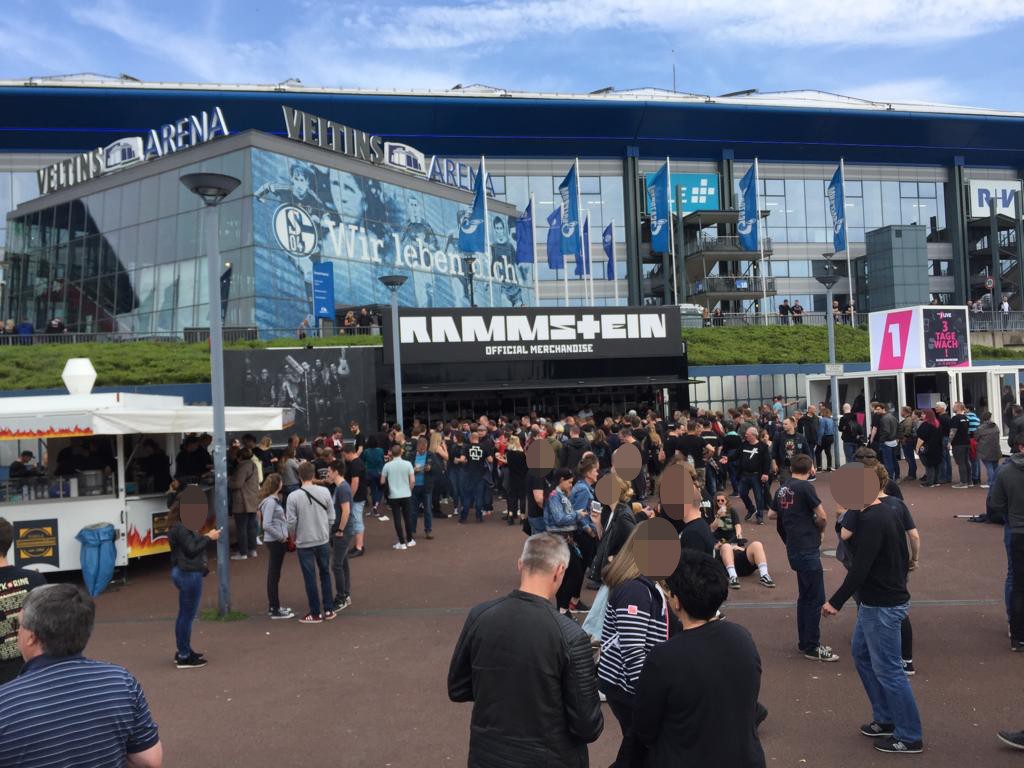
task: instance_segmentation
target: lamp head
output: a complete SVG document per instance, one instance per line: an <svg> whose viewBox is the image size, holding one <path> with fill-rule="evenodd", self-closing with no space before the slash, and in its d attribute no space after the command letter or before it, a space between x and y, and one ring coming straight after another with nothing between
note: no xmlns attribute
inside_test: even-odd
<svg viewBox="0 0 1024 768"><path fill-rule="evenodd" d="M408 280L407 276L403 275L383 275L378 278L381 283L392 291L396 291L400 287Z"/></svg>
<svg viewBox="0 0 1024 768"><path fill-rule="evenodd" d="M206 205L215 205L232 192L239 186L240 180L229 175L214 173L191 173L180 177L181 183L192 192L202 198Z"/></svg>

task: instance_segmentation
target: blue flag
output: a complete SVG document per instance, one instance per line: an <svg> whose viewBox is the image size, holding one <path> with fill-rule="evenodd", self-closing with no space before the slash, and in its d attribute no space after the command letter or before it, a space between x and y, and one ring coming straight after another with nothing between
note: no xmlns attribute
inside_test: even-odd
<svg viewBox="0 0 1024 768"><path fill-rule="evenodd" d="M561 242L560 249L562 254L579 254L581 251L578 181L574 164L559 187L559 192L561 199L560 219L561 223Z"/></svg>
<svg viewBox="0 0 1024 768"><path fill-rule="evenodd" d="M758 213L757 186L755 182L755 166L752 165L740 182L741 207L737 230L741 247L745 250L752 251L759 251Z"/></svg>
<svg viewBox="0 0 1024 768"><path fill-rule="evenodd" d="M548 227L549 227L547 238L547 259L549 268L554 269L564 269L564 259L561 247L561 225L560 210L556 208L547 218Z"/></svg>
<svg viewBox="0 0 1024 768"><path fill-rule="evenodd" d="M485 249L485 192L486 184L477 183L472 209L464 212L459 225L459 248L462 252L471 253L483 253Z"/></svg>
<svg viewBox="0 0 1024 768"><path fill-rule="evenodd" d="M589 222L589 215L584 220L583 231L582 254L577 256L576 260L575 275L579 277L586 275L590 275L591 270L590 255Z"/></svg>
<svg viewBox="0 0 1024 768"><path fill-rule="evenodd" d="M833 236L834 252L839 253L847 250L845 218L845 204L843 190L842 167L840 166L835 172L827 188L827 194L829 202L829 207L833 225Z"/></svg>
<svg viewBox="0 0 1024 768"><path fill-rule="evenodd" d="M671 229L669 221L670 210L669 203L669 187L668 164L667 162L654 176L647 188L647 206L650 217L651 235L651 251L659 253L667 253L671 251L670 238Z"/></svg>
<svg viewBox="0 0 1024 768"><path fill-rule="evenodd" d="M604 251L607 257L606 276L607 280L612 280L616 278L615 250L613 224L610 223L603 232L602 238Z"/></svg>
<svg viewBox="0 0 1024 768"><path fill-rule="evenodd" d="M533 220L532 201L525 210L522 216L517 219L515 227L516 255L516 264L534 263L534 249L532 224Z"/></svg>

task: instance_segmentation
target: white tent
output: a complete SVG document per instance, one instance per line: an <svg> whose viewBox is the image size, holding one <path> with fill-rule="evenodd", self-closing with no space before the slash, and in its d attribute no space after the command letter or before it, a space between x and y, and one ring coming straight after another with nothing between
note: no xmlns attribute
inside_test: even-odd
<svg viewBox="0 0 1024 768"><path fill-rule="evenodd" d="M208 406L187 406L181 397L119 393L89 394L0 398L0 440L38 439L98 435L148 434L210 432L214 429L212 408ZM293 422L290 411L277 408L243 407L226 407L226 431L233 432L243 431L264 432L285 429Z"/></svg>

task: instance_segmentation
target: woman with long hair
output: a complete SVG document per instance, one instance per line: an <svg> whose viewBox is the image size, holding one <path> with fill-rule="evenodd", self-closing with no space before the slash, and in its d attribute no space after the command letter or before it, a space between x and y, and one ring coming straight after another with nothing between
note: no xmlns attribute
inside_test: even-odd
<svg viewBox="0 0 1024 768"><path fill-rule="evenodd" d="M661 473L662 469L662 457L664 454L664 447L662 439L652 421L647 428L647 435L644 442L645 462L650 483L652 487Z"/></svg>
<svg viewBox="0 0 1024 768"><path fill-rule="evenodd" d="M434 485L431 500L434 517L445 518L449 516L440 508L440 499L450 493L448 473L448 464L449 454L442 433L436 430L431 430L429 434L428 452L435 457L434 466L435 477L433 479Z"/></svg>
<svg viewBox="0 0 1024 768"><path fill-rule="evenodd" d="M613 768L638 765L638 747L632 734L633 706L637 683L646 658L654 646L668 639L670 631L668 602L660 586L654 581L641 574L635 558L636 534L635 528L603 574L603 582L610 590L601 636L601 651L598 666L599 689L605 696L622 730L622 740Z"/></svg>
<svg viewBox="0 0 1024 768"><path fill-rule="evenodd" d="M814 447L816 466L822 467L824 472L831 472L833 468L833 449L836 430L831 409L826 406L822 406L820 413L818 434L819 444ZM821 462L824 456L825 462Z"/></svg>
<svg viewBox="0 0 1024 768"><path fill-rule="evenodd" d="M280 475L272 473L265 478L260 490L259 510L263 521L264 543L268 551L267 592L269 608L268 616L272 619L288 619L294 616L291 608L281 607L278 588L283 564L287 551L288 532L286 514L282 502L283 483Z"/></svg>
<svg viewBox="0 0 1024 768"><path fill-rule="evenodd" d="M926 407L922 412L922 421L917 431L917 440L916 447L924 465L925 477L921 484L926 487L935 487L939 485L939 471L942 464L943 456L942 430L934 410Z"/></svg>
<svg viewBox="0 0 1024 768"><path fill-rule="evenodd" d="M526 514L526 501L528 470L525 453L518 436L513 435L508 438L508 443L505 453L505 458L509 473L508 516L507 522L510 527L520 521Z"/></svg>
<svg viewBox="0 0 1024 768"><path fill-rule="evenodd" d="M181 518L180 500L176 495L171 497L168 513L170 556L172 568L171 573L172 581L179 592L179 605L175 625L176 650L175 663L178 668L198 668L206 665L207 661L202 654L193 650L190 643L192 627L198 612L202 594L202 580L208 573L207 547L209 542L218 540L222 533L220 527L205 534L200 534L185 525Z"/></svg>
<svg viewBox="0 0 1024 768"><path fill-rule="evenodd" d="M289 494L298 489L301 485L298 474L299 463L296 457L296 451L294 445L289 445L282 453L277 466L278 472L280 473L283 484L283 499L286 500Z"/></svg>

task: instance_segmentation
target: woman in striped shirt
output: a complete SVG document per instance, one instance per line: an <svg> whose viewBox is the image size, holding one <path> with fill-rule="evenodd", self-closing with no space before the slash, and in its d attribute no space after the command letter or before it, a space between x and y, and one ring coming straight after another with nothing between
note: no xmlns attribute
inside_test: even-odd
<svg viewBox="0 0 1024 768"><path fill-rule="evenodd" d="M657 583L640 574L634 555L635 529L605 572L603 583L608 586L610 593L601 638L601 651L598 666L599 687L621 727L623 738L613 768L639 764L638 744L632 735L633 705L636 684L648 654L655 645L668 639L670 630L670 614L663 590Z"/></svg>

